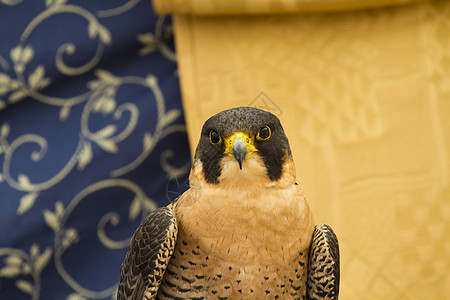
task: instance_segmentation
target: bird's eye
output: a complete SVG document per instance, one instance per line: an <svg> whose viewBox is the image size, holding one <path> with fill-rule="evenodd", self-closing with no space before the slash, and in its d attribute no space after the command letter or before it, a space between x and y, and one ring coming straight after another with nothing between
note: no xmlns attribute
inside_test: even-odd
<svg viewBox="0 0 450 300"><path fill-rule="evenodd" d="M220 135L214 130L211 130L210 133L210 142L215 145L215 144L219 144L222 140Z"/></svg>
<svg viewBox="0 0 450 300"><path fill-rule="evenodd" d="M271 131L269 126L265 125L267 126L262 127L259 131L256 137L257 137L258 140L265 140L269 139L271 135Z"/></svg>

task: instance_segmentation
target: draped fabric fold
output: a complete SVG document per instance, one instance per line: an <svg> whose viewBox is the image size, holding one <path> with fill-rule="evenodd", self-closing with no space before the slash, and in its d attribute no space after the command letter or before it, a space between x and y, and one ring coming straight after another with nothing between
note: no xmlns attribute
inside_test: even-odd
<svg viewBox="0 0 450 300"><path fill-rule="evenodd" d="M315 12L340 11L345 11L390 6L395 6L418 2L430 1L428 0L261 0L172 0L154 0L153 5L156 12L162 14L179 14L202 15L246 15L269 14L277 14Z"/></svg>

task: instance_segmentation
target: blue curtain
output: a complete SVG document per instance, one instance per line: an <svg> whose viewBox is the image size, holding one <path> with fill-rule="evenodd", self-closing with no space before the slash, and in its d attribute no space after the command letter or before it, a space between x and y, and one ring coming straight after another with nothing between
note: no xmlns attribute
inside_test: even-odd
<svg viewBox="0 0 450 300"><path fill-rule="evenodd" d="M115 297L120 268L132 234L145 216L156 207L166 205L187 187L187 176L190 166L190 158L181 102L170 17L154 15L149 0L105 0L101 1L43 0L0 0L0 299L110 299Z"/></svg>

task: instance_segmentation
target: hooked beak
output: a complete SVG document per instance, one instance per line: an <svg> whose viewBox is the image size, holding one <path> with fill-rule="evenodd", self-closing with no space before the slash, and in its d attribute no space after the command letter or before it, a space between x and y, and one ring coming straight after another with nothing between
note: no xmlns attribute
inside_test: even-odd
<svg viewBox="0 0 450 300"><path fill-rule="evenodd" d="M242 171L243 160L249 155L256 151L257 151L253 143L253 139L246 134L242 132L236 132L225 140L226 146L225 153L235 158L239 164L239 167Z"/></svg>

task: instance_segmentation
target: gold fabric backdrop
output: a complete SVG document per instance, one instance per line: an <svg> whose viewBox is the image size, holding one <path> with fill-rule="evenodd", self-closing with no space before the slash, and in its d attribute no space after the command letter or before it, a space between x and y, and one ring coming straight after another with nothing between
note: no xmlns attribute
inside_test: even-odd
<svg viewBox="0 0 450 300"><path fill-rule="evenodd" d="M393 299L450 299L450 264L450 191L449 187L450 159L450 3L446 1L425 2L360 10L306 14L240 15L212 16L211 5L196 11L207 15L196 15L195 0L183 8L180 1L165 2L156 0L154 6L175 14L175 34L184 105L192 149L197 143L201 127L206 118L224 109L246 105L261 107L272 111L280 117L291 143L297 168L297 180L304 190L315 213L316 221L331 224L339 237L341 249L341 299ZM342 1L316 1L343 3L342 8L353 7ZM281 1L279 3L310 2L315 1ZM241 10L248 13L251 1ZM227 13L235 13L235 5ZM210 1L198 1L207 5Z"/></svg>

